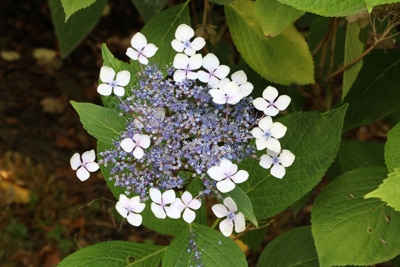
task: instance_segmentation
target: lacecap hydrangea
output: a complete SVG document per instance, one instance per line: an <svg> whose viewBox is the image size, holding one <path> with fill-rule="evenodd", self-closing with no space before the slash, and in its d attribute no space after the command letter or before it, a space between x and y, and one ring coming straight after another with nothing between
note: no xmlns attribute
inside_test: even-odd
<svg viewBox="0 0 400 267"><path fill-rule="evenodd" d="M100 83L97 88L98 93L104 96L116 95L120 101L118 108L121 115L127 118L125 128L113 142L114 147L99 153L100 158L96 164L94 151L86 152L80 156L77 152L71 159L71 167L77 171L77 177L83 181L89 177L89 172L98 171L98 163L109 167L111 176L105 178L113 181L116 186L123 188L125 194L121 194L116 205L117 210L131 225L140 226L143 218L140 213L149 205L154 216L160 219L169 218L177 219L182 217L188 224L193 222L204 198L213 196L222 203L213 205L212 210L217 218L224 218L219 225L221 233L228 237L234 230L238 233L245 230L245 217L231 197L224 197L221 193L231 192L236 185L245 182L249 177L248 171L237 168L240 162L249 157L258 160L261 167L268 169L273 177L282 178L296 157L288 149L282 149L279 139L285 135L287 127L281 123L273 121L272 117L286 109L292 99L286 95L279 95L276 88L269 86L264 90L262 96L253 100L250 95L253 87L242 70L230 74L230 67L220 64L219 59L212 53L203 56L200 52L206 43L202 37L194 37L194 30L186 24L180 24L170 45L177 52L166 74L161 69L166 67L150 61L158 49L156 45L149 43L144 35L138 31L131 39L131 45L125 53L130 59L139 61L141 68L140 73L130 73L127 69L117 72L109 66L103 66L100 71ZM200 180L203 187L199 192L186 191L187 185L195 179ZM133 75L138 76L138 82L134 88L125 88ZM260 158L256 156L256 150L266 151ZM126 94L126 90L131 90L131 94Z"/></svg>

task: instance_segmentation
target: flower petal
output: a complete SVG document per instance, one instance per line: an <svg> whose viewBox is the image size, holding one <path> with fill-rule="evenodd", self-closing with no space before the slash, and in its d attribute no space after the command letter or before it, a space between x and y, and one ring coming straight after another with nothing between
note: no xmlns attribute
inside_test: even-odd
<svg viewBox="0 0 400 267"><path fill-rule="evenodd" d="M242 183L248 179L249 175L249 173L247 171L243 170L239 170L237 173L232 176L231 175L231 180L232 180L236 183Z"/></svg>
<svg viewBox="0 0 400 267"><path fill-rule="evenodd" d="M273 163L272 157L266 154L265 154L261 156L260 159L259 165L264 168L267 169L269 169Z"/></svg>
<svg viewBox="0 0 400 267"><path fill-rule="evenodd" d="M175 69L186 69L188 67L189 61L189 57L186 55L181 53L177 53L174 58L173 65Z"/></svg>
<svg viewBox="0 0 400 267"><path fill-rule="evenodd" d="M183 51L185 47L183 43L183 42L180 41L176 39L175 39L171 41L171 45L172 47L175 51L180 53L183 52Z"/></svg>
<svg viewBox="0 0 400 267"><path fill-rule="evenodd" d="M281 151L281 145L279 141L277 139L273 138L268 138L270 139L266 140L266 147L267 149L272 151L279 152Z"/></svg>
<svg viewBox="0 0 400 267"><path fill-rule="evenodd" d="M131 75L129 71L125 70L118 72L116 77L116 81L119 86L125 86L129 83Z"/></svg>
<svg viewBox="0 0 400 267"><path fill-rule="evenodd" d="M126 55L130 58L134 60L138 60L139 54L139 52L135 50L130 47L129 47L126 52Z"/></svg>
<svg viewBox="0 0 400 267"><path fill-rule="evenodd" d="M285 110L287 108L291 101L291 98L289 96L285 95L281 95L281 97L280 95L276 101L275 101L274 105L280 110Z"/></svg>
<svg viewBox="0 0 400 267"><path fill-rule="evenodd" d="M112 86L108 84L104 83L100 84L99 84L97 88L97 91L100 95L107 96L111 95L112 91Z"/></svg>
<svg viewBox="0 0 400 267"><path fill-rule="evenodd" d="M230 210L228 211L235 212L237 211L237 206L236 204L231 197L226 197L228 198L225 198L223 202L225 206Z"/></svg>
<svg viewBox="0 0 400 267"><path fill-rule="evenodd" d="M214 72L214 76L219 77L217 78L222 79L226 78L229 73L230 69L228 66L224 65L220 65Z"/></svg>
<svg viewBox="0 0 400 267"><path fill-rule="evenodd" d="M259 129L260 127L265 133L268 129L268 132L273 126L273 121L271 117L269 116L267 116L263 118L258 122Z"/></svg>
<svg viewBox="0 0 400 267"><path fill-rule="evenodd" d="M162 204L162 195L160 190L156 188L150 188L149 193L151 200L156 203L161 204Z"/></svg>
<svg viewBox="0 0 400 267"><path fill-rule="evenodd" d="M211 209L212 209L213 213L217 216L215 217L221 218L227 216L228 212L227 207L221 204L214 204Z"/></svg>
<svg viewBox="0 0 400 267"><path fill-rule="evenodd" d="M280 162L284 167L288 167L292 165L295 159L295 155L293 153L288 150L284 149L281 153L279 157L280 161Z"/></svg>
<svg viewBox="0 0 400 267"><path fill-rule="evenodd" d="M74 153L72 157L70 159L70 165L73 170L77 170L81 165L82 167L82 164L81 157L79 153Z"/></svg>
<svg viewBox="0 0 400 267"><path fill-rule="evenodd" d="M128 223L132 225L137 227L141 225L142 221L142 215L134 213L129 213L129 216L128 214L127 219Z"/></svg>
<svg viewBox="0 0 400 267"><path fill-rule="evenodd" d="M232 234L233 228L233 222L232 220L227 218L227 219L222 220L219 225L219 228L221 232L224 236L228 237Z"/></svg>
<svg viewBox="0 0 400 267"><path fill-rule="evenodd" d="M187 72L183 70L177 69L174 73L173 77L174 81L179 82L181 82L186 79L187 73Z"/></svg>
<svg viewBox="0 0 400 267"><path fill-rule="evenodd" d="M219 181L226 177L226 176L223 171L224 170L221 170L220 166L213 166L207 170L207 174L214 180Z"/></svg>
<svg viewBox="0 0 400 267"><path fill-rule="evenodd" d="M84 163L93 162L95 161L95 157L96 157L94 149L87 151L82 154L82 162Z"/></svg>
<svg viewBox="0 0 400 267"><path fill-rule="evenodd" d="M287 128L286 126L279 122L275 122L271 128L270 129L271 136L275 137L276 138L281 138L286 134Z"/></svg>
<svg viewBox="0 0 400 267"><path fill-rule="evenodd" d="M144 155L144 151L140 146L136 146L134 150L133 151L133 156L137 159L141 159Z"/></svg>
<svg viewBox="0 0 400 267"><path fill-rule="evenodd" d="M285 167L281 166L283 165L278 164L274 164L271 169L270 171L273 176L280 179L284 176L286 172Z"/></svg>
<svg viewBox="0 0 400 267"><path fill-rule="evenodd" d="M276 88L271 86L267 86L264 90L262 95L264 99L266 99L269 103L274 102L278 95L279 94L277 89Z"/></svg>
<svg viewBox="0 0 400 267"><path fill-rule="evenodd" d="M137 51L141 51L147 44L147 40L145 36L142 33L138 32L136 34L135 33L131 39L131 46L137 50Z"/></svg>
<svg viewBox="0 0 400 267"><path fill-rule="evenodd" d="M205 45L206 43L204 38L202 37L197 37L191 42L191 46L193 50L198 51L202 49Z"/></svg>
<svg viewBox="0 0 400 267"><path fill-rule="evenodd" d="M106 66L102 66L100 70L100 80L105 83L111 83L113 80L115 76L115 72L113 68Z"/></svg>
<svg viewBox="0 0 400 267"><path fill-rule="evenodd" d="M174 219L177 219L181 217L181 211L177 208L173 206L166 206L164 207L167 217Z"/></svg>
<svg viewBox="0 0 400 267"><path fill-rule="evenodd" d="M254 98L253 103L254 107L258 110L263 111L268 107L268 102L264 99L260 97L259 97L255 99Z"/></svg>
<svg viewBox="0 0 400 267"><path fill-rule="evenodd" d="M162 194L162 200L164 204L168 204L173 203L176 198L175 191L171 189L166 191Z"/></svg>
<svg viewBox="0 0 400 267"><path fill-rule="evenodd" d="M143 211L146 205L146 204L141 202L141 200L139 196L135 196L130 199L130 205L133 211L137 213L139 213Z"/></svg>
<svg viewBox="0 0 400 267"><path fill-rule="evenodd" d="M136 146L136 143L130 138L126 138L124 139L120 142L120 144L121 148L125 151L129 153L133 151L133 150Z"/></svg>
<svg viewBox="0 0 400 267"><path fill-rule="evenodd" d="M263 131L258 127L256 127L252 129L251 133L253 136L253 137L258 139L263 137L264 135L264 131Z"/></svg>
<svg viewBox="0 0 400 267"><path fill-rule="evenodd" d="M99 168L99 167L98 163L94 162L89 162L85 164L85 168L90 172L94 172L98 170Z"/></svg>
<svg viewBox="0 0 400 267"><path fill-rule="evenodd" d="M182 216L185 222L190 223L192 223L194 220L196 216L196 213L193 211L189 209L185 209Z"/></svg>
<svg viewBox="0 0 400 267"><path fill-rule="evenodd" d="M121 97L125 94L125 89L123 87L117 86L115 87L114 88L114 94Z"/></svg>
<svg viewBox="0 0 400 267"><path fill-rule="evenodd" d="M217 57L212 53L208 53L203 59L203 61L202 65L208 72L213 73L219 65L220 63Z"/></svg>
<svg viewBox="0 0 400 267"><path fill-rule="evenodd" d="M192 199L189 204L188 207L191 209L196 210L200 208L201 206L201 201L198 199Z"/></svg>
<svg viewBox="0 0 400 267"><path fill-rule="evenodd" d="M180 41L184 42L191 39L194 35L195 32L194 31L189 25L185 24L180 24L177 28L175 32L175 38Z"/></svg>
<svg viewBox="0 0 400 267"><path fill-rule="evenodd" d="M212 101L217 104L224 104L228 101L227 100L225 93L221 90L217 89L211 89L210 88L209 93L213 98Z"/></svg>
<svg viewBox="0 0 400 267"><path fill-rule="evenodd" d="M202 64L202 55L200 54L196 54L194 55L189 58L189 62L188 66L190 70L196 70L200 68Z"/></svg>
<svg viewBox="0 0 400 267"><path fill-rule="evenodd" d="M138 57L138 60L141 64L146 65L148 64L148 60L145 56L140 54Z"/></svg>
<svg viewBox="0 0 400 267"><path fill-rule="evenodd" d="M233 219L234 223L235 231L237 233L243 232L244 231L246 227L245 218L243 214L244 213L238 212Z"/></svg>
<svg viewBox="0 0 400 267"><path fill-rule="evenodd" d="M153 202L152 204L151 202L151 209L155 217L160 219L164 219L166 218L166 214L163 208L159 205Z"/></svg>
<svg viewBox="0 0 400 267"><path fill-rule="evenodd" d="M87 180L90 176L90 174L88 170L84 167L83 166L79 168L78 167L76 174L79 180L83 181L82 182Z"/></svg>
<svg viewBox="0 0 400 267"><path fill-rule="evenodd" d="M222 193L226 193L232 191L235 187L235 183L231 181L232 180L228 178L223 180L222 180L218 182L217 183L216 185L218 190Z"/></svg>
<svg viewBox="0 0 400 267"><path fill-rule="evenodd" d="M158 50L158 47L151 43L147 45L146 45L142 51L142 55L143 55L147 58L149 58L155 55L155 54Z"/></svg>
<svg viewBox="0 0 400 267"><path fill-rule="evenodd" d="M232 163L230 160L226 159L222 159L219 166L222 171L222 172L226 174L225 176L231 176L233 174L237 172L237 165Z"/></svg>

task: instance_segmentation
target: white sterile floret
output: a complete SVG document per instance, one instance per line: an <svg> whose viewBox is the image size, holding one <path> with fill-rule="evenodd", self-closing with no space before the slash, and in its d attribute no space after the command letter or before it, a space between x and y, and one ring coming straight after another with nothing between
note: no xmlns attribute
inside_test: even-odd
<svg viewBox="0 0 400 267"><path fill-rule="evenodd" d="M164 219L168 216L169 218L173 218L175 219L180 218L181 213L178 207L168 204L172 204L175 201L176 197L174 190L171 189L166 191L163 193L158 189L154 188L150 188L149 193L150 197L153 202L151 204L151 209L156 218L163 219Z"/></svg>
<svg viewBox="0 0 400 267"><path fill-rule="evenodd" d="M206 83L211 87L215 86L220 80L226 78L229 73L230 69L228 66L224 65L220 65L219 59L212 53L208 53L203 59L202 66L209 72L206 72L202 70L198 71L198 79L202 82Z"/></svg>
<svg viewBox="0 0 400 267"><path fill-rule="evenodd" d="M251 93L254 88L253 84L247 81L247 76L243 70L241 70L234 72L231 76L232 81L233 81L239 86L240 92L244 97L245 97L251 94Z"/></svg>
<svg viewBox="0 0 400 267"><path fill-rule="evenodd" d="M126 138L121 141L120 145L123 150L129 153L133 151L133 154L135 158L140 159L144 156L144 152L143 148L145 149L149 147L150 145L150 138L148 135L136 134L131 138Z"/></svg>
<svg viewBox="0 0 400 267"><path fill-rule="evenodd" d="M234 227L236 233L244 232L245 228L245 218L242 212L238 212L236 204L231 197L228 197L223 200L224 205L220 204L216 204L212 206L212 210L215 215L219 218L226 217L226 219L222 220L219 225L219 228L222 234L227 237L231 235Z"/></svg>
<svg viewBox="0 0 400 267"><path fill-rule="evenodd" d="M268 86L263 92L262 97L263 95L263 98L259 97L253 100L253 104L255 107L257 109L264 112L265 114L269 116L273 116L277 115L280 111L285 110L291 102L291 98L289 96L285 95L277 96L279 95L277 89L271 86Z"/></svg>
<svg viewBox="0 0 400 267"><path fill-rule="evenodd" d="M173 77L174 81L179 82L180 82L186 79L195 80L198 78L198 73L194 70L198 70L201 66L202 62L202 55L200 54L196 54L190 57L184 54L180 53L179 53L175 55L173 63L174 68L176 69L173 75Z"/></svg>
<svg viewBox="0 0 400 267"><path fill-rule="evenodd" d="M251 133L256 139L256 144L257 150L262 150L266 148L275 151L281 151L281 147L280 143L278 139L283 137L287 131L287 127L281 123L277 122L273 122L272 117L266 116L260 120L257 127L253 128Z"/></svg>
<svg viewBox="0 0 400 267"><path fill-rule="evenodd" d="M278 152L278 153L267 149L267 154L262 155L259 162L260 166L266 169L268 169L272 166L270 173L275 177L280 179L284 176L286 172L285 168L288 167L292 165L295 159L295 155L291 152L288 150L282 150L282 152Z"/></svg>
<svg viewBox="0 0 400 267"><path fill-rule="evenodd" d="M113 93L118 96L123 96L125 93L125 89L122 87L125 86L129 83L130 79L130 72L126 70L119 71L115 76L115 72L113 68L106 66L102 66L100 70L100 79L103 83L99 84L97 88L97 92L102 95L107 96L111 95L111 93Z"/></svg>
<svg viewBox="0 0 400 267"><path fill-rule="evenodd" d="M207 170L207 174L213 179L217 181L216 185L218 190L223 193L226 193L231 191L235 188L235 184L242 183L248 179L249 175L247 171L243 170L238 170L238 165L234 164L229 160L223 159L218 166L213 166Z"/></svg>
<svg viewBox="0 0 400 267"><path fill-rule="evenodd" d="M76 153L71 157L70 161L70 165L73 170L76 170L76 174L79 180L83 181L87 180L90 176L90 172L94 172L98 170L100 168L99 167L98 163L94 162L95 160L95 152L92 148L92 150L84 152L81 159L80 153Z"/></svg>
<svg viewBox="0 0 400 267"><path fill-rule="evenodd" d="M195 32L194 31L189 25L185 24L182 24L177 27L177 29L175 33L175 38L177 39L172 40L171 45L175 51L180 52L184 52L186 55L191 56L193 55L204 47L206 42L205 41L203 37L197 37L191 41L189 40L194 36Z"/></svg>
<svg viewBox="0 0 400 267"><path fill-rule="evenodd" d="M116 209L118 212L122 217L127 219L128 223L134 226L140 226L142 222L142 215L138 214L140 213L144 210L145 206L145 204L141 202L141 200L139 196L135 196L131 198L129 198L126 196L120 193L119 200L116 204Z"/></svg>
<svg viewBox="0 0 400 267"><path fill-rule="evenodd" d="M191 193L187 191L186 191L182 194L182 198L176 198L176 199L172 204L171 206L176 207L178 208L180 212L184 211L183 212L182 216L185 222L189 223L193 222L196 216L196 213L192 210L198 210L201 206L201 201L195 198L193 198Z"/></svg>
<svg viewBox="0 0 400 267"><path fill-rule="evenodd" d="M159 48L154 45L155 44L149 43L149 45L146 38L142 33L138 32L132 37L131 42L131 46L133 47L129 47L126 52L126 55L130 58L134 60L138 60L141 64L146 65L148 64L148 58L154 56L158 49Z"/></svg>
<svg viewBox="0 0 400 267"><path fill-rule="evenodd" d="M235 82L225 82L228 81L224 79L219 83L218 84L216 89L211 89L210 88L209 93L212 97L212 101L217 104L225 104L227 103L233 105L237 104L243 97L238 86Z"/></svg>

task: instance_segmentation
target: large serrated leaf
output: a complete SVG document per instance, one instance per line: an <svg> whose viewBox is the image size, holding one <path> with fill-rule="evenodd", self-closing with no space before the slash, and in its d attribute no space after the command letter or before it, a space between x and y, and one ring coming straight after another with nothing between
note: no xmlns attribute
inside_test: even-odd
<svg viewBox="0 0 400 267"><path fill-rule="evenodd" d="M64 20L64 11L61 5L60 0L48 0L49 5L51 13L52 20L55 30L56 35L59 43L61 55L62 59L63 58L67 57L78 45L92 30L98 22L102 14L104 8L108 0L98 0L89 7L81 10L75 14L65 23Z"/></svg>
<svg viewBox="0 0 400 267"><path fill-rule="evenodd" d="M288 85L293 83L302 84L314 83L314 71L313 60L307 44L302 36L293 26L289 26L280 34L273 38L268 38L264 36L261 26L258 21L254 1L238 0L231 4L225 6L225 13L230 32L233 39L234 43L241 55L250 66L264 78L275 83Z"/></svg>
<svg viewBox="0 0 400 267"><path fill-rule="evenodd" d="M296 113L286 116L280 120L288 129L285 137L281 139L282 149L288 149L294 153L296 157L293 165L287 168L286 176L281 179L277 179L270 175L269 171L260 167L258 161L251 159L244 161L240 166L241 169L246 169L249 173L249 180L240 185L250 198L252 202L255 214L258 219L265 219L272 216L288 207L305 195L316 185L320 182L327 169L333 161L339 148L340 140L342 129L343 121L347 106L343 106L335 110L322 114L316 112Z"/></svg>
<svg viewBox="0 0 400 267"><path fill-rule="evenodd" d="M273 37L280 34L282 32L296 20L305 13L290 6L279 3L277 0L258 0L255 2L255 6L257 18L262 28L264 35L268 37Z"/></svg>
<svg viewBox="0 0 400 267"><path fill-rule="evenodd" d="M266 247L261 254L256 267L275 267L279 266L302 267L319 267L318 262L318 258L311 233L311 227L309 226L302 227L293 229L279 236L270 243Z"/></svg>
<svg viewBox="0 0 400 267"><path fill-rule="evenodd" d="M70 16L81 9L89 7L91 5L97 1L95 0L61 0L61 3L65 13L65 23L70 17Z"/></svg>
<svg viewBox="0 0 400 267"><path fill-rule="evenodd" d="M245 255L234 241L224 236L217 231L206 226L196 224L192 224L182 228L180 233L169 246L163 258L162 262L164 267L181 266L211 266L215 267L230 266L240 267L243 266L247 266ZM195 257L196 252L195 247L198 251L199 255Z"/></svg>
<svg viewBox="0 0 400 267"><path fill-rule="evenodd" d="M81 249L62 260L58 266L59 267L129 267L155 267L159 266L162 257L166 251L166 247L160 246L123 241L110 241L106 242L103 242Z"/></svg>
<svg viewBox="0 0 400 267"><path fill-rule="evenodd" d="M107 145L111 143L113 139L122 131L124 130L126 121L124 117L119 116L119 113L115 110L106 108L96 105L89 103L79 103L71 100L71 104L79 115L81 123L87 132L98 140L102 142Z"/></svg>
<svg viewBox="0 0 400 267"><path fill-rule="evenodd" d="M311 0L277 0L280 2L288 5L300 10L313 13L324 16L334 17L345 16L358 13L367 8L366 4L364 0L317 0L319 1Z"/></svg>
<svg viewBox="0 0 400 267"><path fill-rule="evenodd" d="M390 172L394 170L396 168L400 168L400 123L398 123L388 132L387 136L387 140L385 144L385 162L387 167Z"/></svg>
<svg viewBox="0 0 400 267"><path fill-rule="evenodd" d="M389 260L400 253L400 214L378 199L364 199L364 195L377 187L386 175L386 168L358 168L342 175L331 182L320 194L313 205L312 218L312 230L321 266L366 265L372 265Z"/></svg>
<svg viewBox="0 0 400 267"><path fill-rule="evenodd" d="M382 118L397 110L399 106L400 92L400 51L397 49L389 49L385 50L376 50L364 58L363 66L357 78L350 91L345 98L344 102L349 104L349 108L346 116L344 129L346 130L369 123Z"/></svg>

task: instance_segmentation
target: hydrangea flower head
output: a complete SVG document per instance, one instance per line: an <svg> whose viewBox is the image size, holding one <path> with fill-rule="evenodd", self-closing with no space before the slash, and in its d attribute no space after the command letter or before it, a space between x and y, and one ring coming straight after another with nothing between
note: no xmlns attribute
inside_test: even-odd
<svg viewBox="0 0 400 267"><path fill-rule="evenodd" d="M290 103L291 102L291 98L289 96L285 95L278 96L279 94L276 88L272 87L273 86L268 86L263 92L262 97L263 95L262 99L261 97L256 98L253 102L254 107L257 109L264 112L266 116L275 116L281 111L286 109Z"/></svg>
<svg viewBox="0 0 400 267"><path fill-rule="evenodd" d="M171 45L174 50L181 53L182 52L189 56L193 56L196 52L200 50L205 46L205 42L204 38L200 37L197 37L191 41L190 41L194 36L195 32L194 31L191 27L186 24L182 24L177 27L177 29L175 33L175 38L177 39L172 40Z"/></svg>
<svg viewBox="0 0 400 267"><path fill-rule="evenodd" d="M286 169L284 168L291 166L293 163L295 159L295 155L291 152L290 151L285 149L280 152L278 152L272 151L267 149L267 154L262 155L259 162L260 166L266 169L267 169L271 168L270 173L275 177L281 179L286 173Z"/></svg>
<svg viewBox="0 0 400 267"><path fill-rule="evenodd" d="M281 147L280 143L278 139L283 137L285 135L287 128L286 126L279 122L273 122L271 117L267 116L259 120L258 127L253 128L251 133L256 139L256 144L257 150L262 150L267 148L273 151L280 151Z"/></svg>
<svg viewBox="0 0 400 267"><path fill-rule="evenodd" d="M113 91L116 96L122 96L125 94L125 90L123 87L127 85L129 83L130 79L130 72L126 70L119 71L116 76L113 68L106 66L102 66L100 70L100 79L103 83L99 84L97 88L98 93L104 96L108 96L112 94Z"/></svg>
<svg viewBox="0 0 400 267"><path fill-rule="evenodd" d="M122 217L127 219L128 223L134 226L140 226L142 222L142 215L138 214L143 211L146 205L142 203L139 196L135 196L131 198L129 198L123 194L120 194L119 199L119 200L116 204L116 209L118 212Z"/></svg>
<svg viewBox="0 0 400 267"><path fill-rule="evenodd" d="M71 157L70 162L71 168L76 171L77 178L83 181L87 180L90 176L90 172L94 172L98 170L99 169L99 165L95 161L95 152L92 148L92 150L84 152L81 159L80 153L76 153Z"/></svg>
<svg viewBox="0 0 400 267"><path fill-rule="evenodd" d="M133 47L129 47L126 52L126 55L130 58L134 60L138 60L141 64L146 65L148 64L148 58L154 56L158 49L154 44L148 43L146 38L142 33L138 32L131 38L131 46Z"/></svg>
<svg viewBox="0 0 400 267"><path fill-rule="evenodd" d="M213 179L217 181L216 187L220 192L225 193L232 191L235 187L235 183L241 183L247 180L249 175L247 171L243 170L237 170L238 168L236 164L234 164L229 160L223 159L218 166L214 166L207 170L208 175Z"/></svg>
<svg viewBox="0 0 400 267"><path fill-rule="evenodd" d="M242 212L238 212L236 204L231 197L228 197L223 200L223 204L216 204L212 206L212 210L217 217L220 218L227 217L219 223L219 228L222 234L227 237L231 235L234 227L236 233L244 232L245 228L245 218Z"/></svg>

